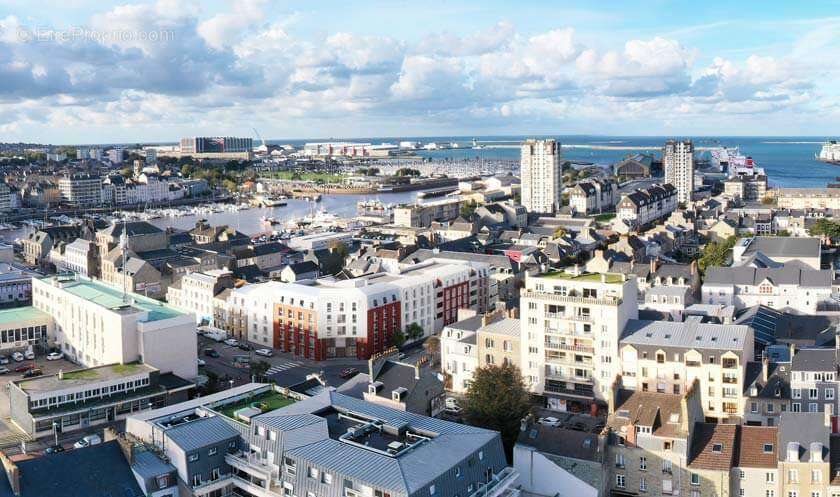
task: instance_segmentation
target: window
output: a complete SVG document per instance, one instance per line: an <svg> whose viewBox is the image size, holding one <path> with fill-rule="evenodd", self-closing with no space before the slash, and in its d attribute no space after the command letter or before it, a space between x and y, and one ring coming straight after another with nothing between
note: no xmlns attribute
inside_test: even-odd
<svg viewBox="0 0 840 497"><path fill-rule="evenodd" d="M663 473L672 473L672 465L671 461L667 459L663 459L662 462L662 469Z"/></svg>
<svg viewBox="0 0 840 497"><path fill-rule="evenodd" d="M332 484L333 480L332 476L330 473L324 472L323 471L321 481L324 484L328 484L326 485Z"/></svg>
<svg viewBox="0 0 840 497"><path fill-rule="evenodd" d="M816 470L812 470L811 475L811 479L812 483L820 483L822 479L822 472L819 470L814 469Z"/></svg>
<svg viewBox="0 0 840 497"><path fill-rule="evenodd" d="M192 483L193 487L199 486L201 483L201 479L200 474L197 474L193 475Z"/></svg>
<svg viewBox="0 0 840 497"><path fill-rule="evenodd" d="M647 485L645 477L641 477L640 480L639 488L640 492L646 492L647 490Z"/></svg>
<svg viewBox="0 0 840 497"><path fill-rule="evenodd" d="M792 389L792 398L795 399L801 399L801 390L797 388L798 389Z"/></svg>
<svg viewBox="0 0 840 497"><path fill-rule="evenodd" d="M199 460L199 455L196 451L196 453L190 454L188 457L188 461L191 462L195 462Z"/></svg>
<svg viewBox="0 0 840 497"><path fill-rule="evenodd" d="M700 479L699 474L695 473L692 473L690 477L690 481L691 485L696 485L694 486L700 485Z"/></svg>
<svg viewBox="0 0 840 497"><path fill-rule="evenodd" d="M739 470L739 479L744 480L745 478L745 472L743 470Z"/></svg>
<svg viewBox="0 0 840 497"><path fill-rule="evenodd" d="M793 469L789 469L791 470L788 470L788 483L798 483L798 470Z"/></svg>
<svg viewBox="0 0 840 497"><path fill-rule="evenodd" d="M768 483L775 483L775 473L773 472L767 472L765 476L765 482Z"/></svg>
<svg viewBox="0 0 840 497"><path fill-rule="evenodd" d="M723 444L719 443L715 443L714 445L713 443L712 452L714 453L718 453L718 454L722 453L723 448Z"/></svg>
<svg viewBox="0 0 840 497"><path fill-rule="evenodd" d="M817 399L818 397L818 389L816 388L810 388L809 391L809 399Z"/></svg>
<svg viewBox="0 0 840 497"><path fill-rule="evenodd" d="M773 451L773 443L763 444L763 452L766 453L772 453Z"/></svg>
<svg viewBox="0 0 840 497"><path fill-rule="evenodd" d="M671 494L673 491L673 487L672 480L668 479L669 480L663 480L662 483L662 493L665 494Z"/></svg>
<svg viewBox="0 0 840 497"><path fill-rule="evenodd" d="M739 493L738 491L739 497L744 497L745 495L745 490L743 488L739 488Z"/></svg>
<svg viewBox="0 0 840 497"><path fill-rule="evenodd" d="M218 468L213 468L211 472L211 480L214 481L218 480L220 477L220 469Z"/></svg>
<svg viewBox="0 0 840 497"><path fill-rule="evenodd" d="M318 479L319 477L319 471L318 469L313 467L309 467L308 470L308 476L309 478Z"/></svg>
<svg viewBox="0 0 840 497"><path fill-rule="evenodd" d="M835 390L832 388L826 388L824 391L825 399L828 400L833 400L835 397Z"/></svg>
<svg viewBox="0 0 840 497"><path fill-rule="evenodd" d="M820 497L820 495L821 495L819 491L812 491L811 493L811 497Z"/></svg>
<svg viewBox="0 0 840 497"><path fill-rule="evenodd" d="M765 492L765 497L774 497L774 490L772 489L767 489Z"/></svg>
<svg viewBox="0 0 840 497"><path fill-rule="evenodd" d="M640 459L640 470L647 470L647 459L645 456L641 456Z"/></svg>
<svg viewBox="0 0 840 497"><path fill-rule="evenodd" d="M431 484L429 490L430 495L434 496L436 492L436 488L434 484Z"/></svg>
<svg viewBox="0 0 840 497"><path fill-rule="evenodd" d="M217 454L217 448L215 447L208 449L208 456L213 456Z"/></svg>
<svg viewBox="0 0 840 497"><path fill-rule="evenodd" d="M625 476L620 474L616 476L616 486L619 488L625 488Z"/></svg>
<svg viewBox="0 0 840 497"><path fill-rule="evenodd" d="M615 461L616 467L620 468L624 468L625 464L624 455L621 453L617 453L616 456Z"/></svg>
<svg viewBox="0 0 840 497"><path fill-rule="evenodd" d="M792 490L788 492L788 497L797 497L798 495L797 491L793 490Z"/></svg>
<svg viewBox="0 0 840 497"><path fill-rule="evenodd" d="M758 406L756 402L752 402L750 405L750 412L755 413L759 412L758 411Z"/></svg>

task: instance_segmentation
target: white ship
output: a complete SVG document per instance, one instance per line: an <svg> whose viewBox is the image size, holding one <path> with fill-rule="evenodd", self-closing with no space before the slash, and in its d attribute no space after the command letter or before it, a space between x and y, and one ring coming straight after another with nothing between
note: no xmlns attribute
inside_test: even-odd
<svg viewBox="0 0 840 497"><path fill-rule="evenodd" d="M832 164L840 165L840 143L834 139L823 144L820 153L815 155L815 158L820 161Z"/></svg>

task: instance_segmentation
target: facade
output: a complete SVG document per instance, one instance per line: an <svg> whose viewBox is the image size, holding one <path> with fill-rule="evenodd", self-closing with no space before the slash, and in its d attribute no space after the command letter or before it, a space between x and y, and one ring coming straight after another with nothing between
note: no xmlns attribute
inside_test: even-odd
<svg viewBox="0 0 840 497"><path fill-rule="evenodd" d="M740 421L743 416L744 371L746 363L754 358L753 331L749 326L702 323L700 317L691 317L685 322L630 320L625 328L620 344L621 379L624 388L645 391L653 391L680 395L696 383L705 419L713 422Z"/></svg>
<svg viewBox="0 0 840 497"><path fill-rule="evenodd" d="M748 266L736 267L708 267L702 287L702 304L732 305L739 309L762 305L778 310L782 310L798 314L815 314L822 303L830 301L832 292L832 270L801 269L800 266L792 265L776 268L757 268Z"/></svg>
<svg viewBox="0 0 840 497"><path fill-rule="evenodd" d="M678 208L678 190L672 185L667 183L662 185L654 185L646 189L639 189L634 192L624 195L618 203L616 209L618 219L624 222L630 227L640 227L668 216Z"/></svg>
<svg viewBox="0 0 840 497"><path fill-rule="evenodd" d="M451 198L418 204L414 204L399 206L393 209L394 218L392 223L396 226L414 228L427 228L431 226L433 222L442 222L449 221L459 218L462 202L459 198Z"/></svg>
<svg viewBox="0 0 840 497"><path fill-rule="evenodd" d="M612 180L605 180L593 179L580 182L570 189L569 196L569 205L573 208L575 212L584 214L599 213L613 209L618 201L618 186L616 182Z"/></svg>
<svg viewBox="0 0 840 497"><path fill-rule="evenodd" d="M765 198L767 191L767 176L763 174L755 174L753 175L738 175L731 177L724 182L724 195L731 198L736 198L745 201L760 201Z"/></svg>
<svg viewBox="0 0 840 497"><path fill-rule="evenodd" d="M72 205L83 206L96 206L102 204L102 178L95 175L78 173L65 176L59 179L58 183L61 201Z"/></svg>
<svg viewBox="0 0 840 497"><path fill-rule="evenodd" d="M681 203L689 203L692 199L692 194L694 190L694 148L691 140L681 141L670 140L665 144L663 156L663 166L665 173L665 181L675 187L677 191L677 200Z"/></svg>
<svg viewBox="0 0 840 497"><path fill-rule="evenodd" d="M840 188L782 188L775 190L776 204L777 208L782 209L831 209L836 210L840 209Z"/></svg>
<svg viewBox="0 0 840 497"><path fill-rule="evenodd" d="M588 406L597 401L604 404L610 395L613 381L620 374L619 353L619 339L628 321L638 317L636 281L621 274L606 274L555 272L527 277L521 296L521 369L525 383L532 393L544 396L548 407L566 411L571 405Z"/></svg>
<svg viewBox="0 0 840 497"><path fill-rule="evenodd" d="M739 431L737 456L731 471L732 490L730 495L748 497L770 497L781 496L779 489L780 478L777 459L780 450L777 427L740 426Z"/></svg>
<svg viewBox="0 0 840 497"><path fill-rule="evenodd" d="M791 397L790 412L796 412L822 413L836 418L838 405L838 360L836 348L801 348L795 352L790 365L790 389Z"/></svg>
<svg viewBox="0 0 840 497"><path fill-rule="evenodd" d="M396 330L406 333L409 325L416 324L422 328L424 336L436 333L445 326L456 321L458 309L469 308L484 313L495 304L497 293L489 276L489 269L486 264L463 261L431 261L402 267L390 273L379 273L348 280L340 280L330 277L291 283L269 282L246 286L233 291L230 298L234 334L246 335L248 341L294 353L300 356L317 360L340 357L353 357L365 359L388 348Z"/></svg>
<svg viewBox="0 0 840 497"><path fill-rule="evenodd" d="M160 302L134 293L123 294L119 289L76 275L63 275L33 280L33 307L51 316L54 335L49 337L49 343L75 362L86 367L115 364L126 364L140 361L165 373L173 373L182 378L194 378L197 374L197 350L194 318Z"/></svg>
<svg viewBox="0 0 840 497"><path fill-rule="evenodd" d="M7 354L13 351L20 351L30 348L39 347L43 350L52 331L52 321L49 315L31 306L16 307L0 310L0 352Z"/></svg>
<svg viewBox="0 0 840 497"><path fill-rule="evenodd" d="M81 238L79 238L74 241L64 246L64 257L61 265L63 270L74 272L87 277L100 277L99 258L98 248L94 242Z"/></svg>
<svg viewBox="0 0 840 497"><path fill-rule="evenodd" d="M0 308L5 307L13 307L31 304L31 292L32 278L39 274L16 268L10 264L0 263Z"/></svg>
<svg viewBox="0 0 840 497"><path fill-rule="evenodd" d="M553 213L560 209L561 202L562 180L562 173L560 144L554 140L526 140L521 147L521 158L520 175L522 183L521 193L522 203L528 212L545 213Z"/></svg>
<svg viewBox="0 0 840 497"><path fill-rule="evenodd" d="M231 137L189 137L180 139L180 154L200 157L215 158L213 157L223 158L250 157L253 149L253 138Z"/></svg>
<svg viewBox="0 0 840 497"><path fill-rule="evenodd" d="M814 270L821 270L821 239L814 237L789 237L755 236L738 240L733 249L733 266L746 265L751 265L756 258L761 258L764 266L777 267L789 262L797 261Z"/></svg>
<svg viewBox="0 0 840 497"><path fill-rule="evenodd" d="M795 413L790 412L782 414L778 434L778 460L779 496L795 497L800 496L829 496L828 487L832 479L830 449L830 427L827 413Z"/></svg>
<svg viewBox="0 0 840 497"><path fill-rule="evenodd" d="M179 280L168 287L167 292L167 302L174 307L183 311L194 315L197 323L205 323L213 325L215 320L215 297L224 290L234 287L233 273L225 270L212 270L204 272L193 272L183 276Z"/></svg>

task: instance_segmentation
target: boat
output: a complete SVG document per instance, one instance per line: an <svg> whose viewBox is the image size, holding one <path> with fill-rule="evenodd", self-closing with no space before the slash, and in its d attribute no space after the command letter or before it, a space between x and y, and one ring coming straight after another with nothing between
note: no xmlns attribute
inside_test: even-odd
<svg viewBox="0 0 840 497"><path fill-rule="evenodd" d="M280 222L275 218L273 217L263 216L259 219L263 224L274 225L280 224Z"/></svg>
<svg viewBox="0 0 840 497"><path fill-rule="evenodd" d="M836 140L831 140L822 145L820 153L815 155L815 159L829 164L840 165L840 143Z"/></svg>

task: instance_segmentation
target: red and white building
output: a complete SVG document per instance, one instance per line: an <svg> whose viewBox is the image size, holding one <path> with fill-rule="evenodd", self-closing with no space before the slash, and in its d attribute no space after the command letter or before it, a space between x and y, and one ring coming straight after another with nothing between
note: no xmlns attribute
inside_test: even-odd
<svg viewBox="0 0 840 497"><path fill-rule="evenodd" d="M497 292L488 264L465 261L440 261L431 259L419 264L403 266L391 272L380 273L349 280L337 280L331 277L292 283L269 282L245 286L232 292L229 302L232 311L241 317L248 341L316 360L344 357L367 358L386 349L391 345L393 335L398 331L405 333L411 324L417 323L427 336L440 331L444 326L457 320L458 309L469 308L483 313L492 308L497 300Z"/></svg>

